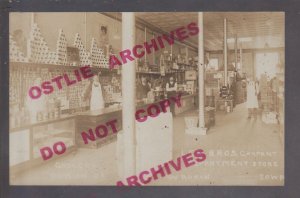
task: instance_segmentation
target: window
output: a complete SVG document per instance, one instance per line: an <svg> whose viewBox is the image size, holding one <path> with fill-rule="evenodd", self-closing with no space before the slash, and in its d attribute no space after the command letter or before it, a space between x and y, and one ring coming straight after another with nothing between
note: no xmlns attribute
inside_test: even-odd
<svg viewBox="0 0 300 198"><path fill-rule="evenodd" d="M207 67L207 70L218 70L218 66L219 68L218 63L219 62L217 58L211 58L210 60L209 58L209 63Z"/></svg>
<svg viewBox="0 0 300 198"><path fill-rule="evenodd" d="M273 52L269 53L256 53L255 61L256 69L256 76L259 80L261 75L262 74L266 73L268 77L273 78L276 74L276 67L279 62L279 53L277 52Z"/></svg>

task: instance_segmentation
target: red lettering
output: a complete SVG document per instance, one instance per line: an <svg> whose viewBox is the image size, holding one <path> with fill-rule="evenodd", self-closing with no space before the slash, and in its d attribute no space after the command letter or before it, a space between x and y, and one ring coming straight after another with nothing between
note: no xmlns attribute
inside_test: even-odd
<svg viewBox="0 0 300 198"><path fill-rule="evenodd" d="M91 69L90 66L82 66L84 67L80 67L80 70L84 79L86 79L94 76L94 74L93 74Z"/></svg>
<svg viewBox="0 0 300 198"><path fill-rule="evenodd" d="M138 183L138 179L137 176L134 175L127 178L128 187L129 186L140 186L142 185Z"/></svg>
<svg viewBox="0 0 300 198"><path fill-rule="evenodd" d="M179 41L181 41L189 37L187 34L187 30L186 32L185 27L181 27L177 29L176 30L176 34Z"/></svg>
<svg viewBox="0 0 300 198"><path fill-rule="evenodd" d="M100 125L96 127L95 132L96 136L100 138L103 138L107 136L108 135L108 131L107 127L103 125ZM100 128L101 130L102 128L103 134L100 133Z"/></svg>
<svg viewBox="0 0 300 198"><path fill-rule="evenodd" d="M172 101L173 99L174 101L177 105L179 107L181 107L181 101L180 103L181 95L180 93L179 95L178 95L175 97L171 97Z"/></svg>
<svg viewBox="0 0 300 198"><path fill-rule="evenodd" d="M69 86L76 83L78 81L74 80L70 80L67 74L64 74L63 76L67 85L68 86Z"/></svg>
<svg viewBox="0 0 300 198"><path fill-rule="evenodd" d="M176 165L175 162L173 160L169 161L169 165L170 163L172 167L177 171L181 170L181 157L179 157L178 156L177 161Z"/></svg>
<svg viewBox="0 0 300 198"><path fill-rule="evenodd" d="M117 129L115 124L117 123L117 119L113 120L112 120L106 123L107 126L111 126L113 133L117 133Z"/></svg>
<svg viewBox="0 0 300 198"><path fill-rule="evenodd" d="M206 159L206 155L202 149L198 149L194 151L195 160L198 162L201 162L205 160Z"/></svg>
<svg viewBox="0 0 300 198"><path fill-rule="evenodd" d="M185 167L189 167L195 164L194 160L193 162L193 157L191 153L189 153L184 155L183 154L182 158L185 165Z"/></svg>
<svg viewBox="0 0 300 198"><path fill-rule="evenodd" d="M126 186L121 182L123 181L119 181L115 184L118 186Z"/></svg>
<svg viewBox="0 0 300 198"><path fill-rule="evenodd" d="M40 149L40 152L42 156L43 160L47 160L51 158L53 155L53 153L50 147L44 147Z"/></svg>
<svg viewBox="0 0 300 198"><path fill-rule="evenodd" d="M189 33L191 36L195 35L199 33L199 28L197 24L198 23L193 22L189 24L188 23L187 29L188 27Z"/></svg>
<svg viewBox="0 0 300 198"><path fill-rule="evenodd" d="M155 170L155 168L151 168L150 170L152 174L154 180L157 180L158 178L158 176L156 175L160 174L163 178L165 175L164 171L161 165L159 165L158 168L158 170Z"/></svg>
<svg viewBox="0 0 300 198"><path fill-rule="evenodd" d="M135 45L133 49L133 55L137 58L141 58L145 55L145 51L143 50L141 50L141 51L140 55L137 50L140 49L143 49L143 46L141 45Z"/></svg>
<svg viewBox="0 0 300 198"><path fill-rule="evenodd" d="M168 45L173 45L174 43L174 31L171 31L170 37L169 35L165 35L164 33L163 38L164 39L170 44Z"/></svg>
<svg viewBox="0 0 300 198"><path fill-rule="evenodd" d="M168 175L171 174L171 171L168 163L164 163L164 166Z"/></svg>
<svg viewBox="0 0 300 198"><path fill-rule="evenodd" d="M130 55L131 53L132 52L128 49L124 50L120 52L120 57L121 57L124 64L128 62L127 61L126 59L130 60L128 61L132 61L135 59Z"/></svg>
<svg viewBox="0 0 300 198"><path fill-rule="evenodd" d="M57 85L58 89L62 89L61 79L63 79L63 77L62 76L58 76L54 78L53 77L52 82L55 82Z"/></svg>
<svg viewBox="0 0 300 198"><path fill-rule="evenodd" d="M87 134L87 133L83 131L81 134L82 138L84 142L84 144L88 144L88 139L92 141L95 141L95 137L93 133L92 129L90 129L88 130L89 134Z"/></svg>
<svg viewBox="0 0 300 198"><path fill-rule="evenodd" d="M165 47L163 42L161 36L158 36L157 39L159 44L162 49Z"/></svg>
<svg viewBox="0 0 300 198"><path fill-rule="evenodd" d="M74 73L78 82L80 82L82 80L80 74L78 70L74 70Z"/></svg>
<svg viewBox="0 0 300 198"><path fill-rule="evenodd" d="M145 111L142 109L138 110L137 110L135 114L136 120L139 122L143 122L147 120L147 116L140 117L139 115L140 113L144 113Z"/></svg>
<svg viewBox="0 0 300 198"><path fill-rule="evenodd" d="M49 94L53 92L54 90L53 86L52 86L50 81L47 81L43 82L41 86L42 88L43 89L44 89L43 93L45 94Z"/></svg>
<svg viewBox="0 0 300 198"><path fill-rule="evenodd" d="M156 117L160 114L160 110L158 106L154 104L150 105L147 109L148 114L152 117ZM155 109L155 113L152 113L152 109L154 108Z"/></svg>
<svg viewBox="0 0 300 198"><path fill-rule="evenodd" d="M34 86L30 88L29 91L29 95L32 99L36 99L40 97L41 95L41 91L40 87L36 86ZM32 92L35 90L36 90L37 94L37 95Z"/></svg>
<svg viewBox="0 0 300 198"><path fill-rule="evenodd" d="M146 42L144 42L144 46L146 50L147 54L151 53L151 48L154 48L154 51L157 51L159 49L156 43L155 39L151 39L151 44L149 44Z"/></svg>
<svg viewBox="0 0 300 198"><path fill-rule="evenodd" d="M167 107L170 107L170 101L168 100L164 100L160 102L159 103L163 112L166 113L167 111Z"/></svg>
<svg viewBox="0 0 300 198"><path fill-rule="evenodd" d="M114 55L110 55L109 62L109 67L110 69L114 69L115 67L115 65L117 65L121 66L121 63L119 59Z"/></svg>
<svg viewBox="0 0 300 198"><path fill-rule="evenodd" d="M139 174L139 178L141 182L141 183L146 184L150 182L152 178L150 176L149 178L145 180L145 178L143 176L147 174L151 174L150 173L149 171L143 171Z"/></svg>
<svg viewBox="0 0 300 198"><path fill-rule="evenodd" d="M53 149L55 153L59 155L64 153L66 150L66 145L62 142L60 141L58 142L53 145ZM61 148L59 151L58 146L62 147Z"/></svg>

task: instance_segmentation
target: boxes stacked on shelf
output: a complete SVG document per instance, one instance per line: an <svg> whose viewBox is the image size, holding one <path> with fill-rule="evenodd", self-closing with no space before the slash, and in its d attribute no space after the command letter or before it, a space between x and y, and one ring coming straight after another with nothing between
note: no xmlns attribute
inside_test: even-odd
<svg viewBox="0 0 300 198"><path fill-rule="evenodd" d="M26 59L23 53L17 45L17 44L13 39L11 35L9 35L9 60L15 62L28 62L27 57Z"/></svg>
<svg viewBox="0 0 300 198"><path fill-rule="evenodd" d="M92 65L91 56L89 52L88 53L84 46L80 37L79 33L76 33L74 41L74 46L78 48L79 50L80 61L82 66L89 65L91 66Z"/></svg>
<svg viewBox="0 0 300 198"><path fill-rule="evenodd" d="M62 29L60 29L59 32L59 34L56 46L56 52L57 56L56 57L56 63L60 65L67 65L67 42L66 37Z"/></svg>
<svg viewBox="0 0 300 198"><path fill-rule="evenodd" d="M91 47L91 56L92 66L103 68L109 68L109 63L105 56L105 55L102 49L97 47L96 39L94 38L92 38Z"/></svg>
<svg viewBox="0 0 300 198"><path fill-rule="evenodd" d="M53 57L49 56L49 49L47 45L47 44L42 36L41 32L37 24L35 23L34 23L31 29L30 35L28 41L28 46L27 44L28 50L28 58L30 62L41 63L49 63Z"/></svg>

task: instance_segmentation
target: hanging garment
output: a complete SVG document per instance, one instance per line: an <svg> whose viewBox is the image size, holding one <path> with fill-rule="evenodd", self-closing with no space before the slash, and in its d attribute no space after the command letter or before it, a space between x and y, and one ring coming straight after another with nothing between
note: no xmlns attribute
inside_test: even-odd
<svg viewBox="0 0 300 198"><path fill-rule="evenodd" d="M104 101L102 93L101 85L102 84L93 82L92 85L91 99L90 104L90 110L96 110L104 108Z"/></svg>
<svg viewBox="0 0 300 198"><path fill-rule="evenodd" d="M249 81L247 84L247 104L246 102L247 108L258 108L258 100L257 96L258 94L258 87L257 83L256 83L253 81Z"/></svg>

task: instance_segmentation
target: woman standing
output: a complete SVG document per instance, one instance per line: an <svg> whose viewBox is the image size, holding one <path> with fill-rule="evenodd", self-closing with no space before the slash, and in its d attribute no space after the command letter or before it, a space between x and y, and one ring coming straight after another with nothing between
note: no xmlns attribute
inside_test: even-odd
<svg viewBox="0 0 300 198"><path fill-rule="evenodd" d="M250 119L252 115L255 119L257 116L257 111L256 113L258 106L258 98L257 98L259 91L258 83L254 81L248 81L247 84L247 103L246 103L248 110L248 119Z"/></svg>

